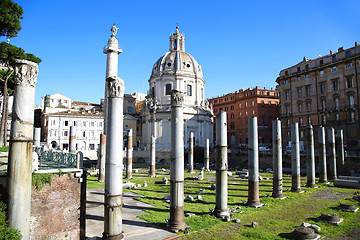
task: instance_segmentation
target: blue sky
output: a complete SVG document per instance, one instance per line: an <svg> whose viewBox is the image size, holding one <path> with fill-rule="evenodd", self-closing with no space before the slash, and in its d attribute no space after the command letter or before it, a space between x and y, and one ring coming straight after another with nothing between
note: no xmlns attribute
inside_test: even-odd
<svg viewBox="0 0 360 240"><path fill-rule="evenodd" d="M305 55L309 60L329 53L330 49L336 51L340 47L348 48L354 46L355 41L360 41L360 20L358 12L360 2L347 0L338 1L328 0L280 1L206 1L200 0L194 1L135 1L125 0L121 1L45 0L15 0L24 10L24 18L21 22L22 28L17 38L11 39L11 43L41 58L37 86L35 104L41 105L41 97L50 94L60 93L75 100L98 103L104 97L106 57L102 52L111 34L110 29L114 22L119 28L117 38L124 52L119 55L119 75L125 82L125 92L147 92L148 82L153 64L168 50L170 33L175 31L177 23L180 31L184 33L186 51L192 55L202 67L205 81L205 97L209 98L235 91L239 89L257 86L270 88L276 86L276 79L280 70L300 62ZM1 41L7 40L2 37Z"/></svg>

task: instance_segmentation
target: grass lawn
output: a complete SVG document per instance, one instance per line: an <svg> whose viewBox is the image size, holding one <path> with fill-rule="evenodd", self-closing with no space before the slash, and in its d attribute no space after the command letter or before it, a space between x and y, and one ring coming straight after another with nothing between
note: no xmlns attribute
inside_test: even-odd
<svg viewBox="0 0 360 240"><path fill-rule="evenodd" d="M291 175L283 175L283 183L284 195L289 198L282 200L276 199L267 196L272 194L272 173L259 173L264 177L260 182L260 202L267 205L260 208L253 208L242 205L243 201L247 201L248 195L248 181L234 175L228 178L228 208L240 207L234 214L234 218L240 219L241 223L224 222L209 214L209 209L215 209L215 190L210 189L211 184L215 183L215 174L206 172L203 182L191 180L198 175L185 173L185 197L190 195L196 198L200 189L206 190L201 196L207 203L202 203L198 201L190 202L186 200L184 208L185 213L192 213L196 215L185 218L186 223L190 228L190 234L183 233L185 239L286 239L293 230L303 222L315 224L321 227L321 236L333 238L344 235L355 227L360 227L360 212L352 213L340 211L336 208L340 202L354 204L359 208L359 203L351 200L355 189L336 188L331 185L318 184L318 188L314 189L303 187L306 193L299 194L290 192L285 189L291 189ZM165 219L169 218L169 204L163 200L164 196L169 194L170 186L161 183L163 176L170 178L169 172L157 171L158 177L152 178L147 176L147 169L140 169L139 173L134 173L131 182L143 185L146 181L149 186L123 191L130 191L142 195L137 200L153 205L155 209L146 209L147 214L141 215L140 218L166 228ZM316 220L323 212L337 213L345 220L338 227ZM97 182L97 176L89 176L88 181L88 188L104 187L104 183ZM256 222L260 225L254 229L250 227L251 222ZM306 177L301 177L302 185L306 185Z"/></svg>

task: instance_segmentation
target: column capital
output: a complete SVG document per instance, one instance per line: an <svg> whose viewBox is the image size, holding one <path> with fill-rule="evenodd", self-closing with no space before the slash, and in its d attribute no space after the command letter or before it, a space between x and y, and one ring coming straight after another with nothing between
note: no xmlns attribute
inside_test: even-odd
<svg viewBox="0 0 360 240"><path fill-rule="evenodd" d="M124 82L121 78L115 76L111 76L106 79L107 83L108 93L108 97L111 98L123 98L125 89Z"/></svg>
<svg viewBox="0 0 360 240"><path fill-rule="evenodd" d="M181 107L183 106L184 98L184 93L180 91L176 90L173 90L169 93L171 93L171 106L174 107Z"/></svg>
<svg viewBox="0 0 360 240"><path fill-rule="evenodd" d="M38 69L38 64L27 60L20 60L16 59L15 62L15 66L14 70L15 74L15 85L24 86L35 87L37 81Z"/></svg>

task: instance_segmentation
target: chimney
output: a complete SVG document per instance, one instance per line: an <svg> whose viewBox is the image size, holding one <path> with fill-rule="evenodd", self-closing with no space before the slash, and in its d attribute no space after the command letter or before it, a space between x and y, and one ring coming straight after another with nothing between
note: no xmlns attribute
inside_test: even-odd
<svg viewBox="0 0 360 240"><path fill-rule="evenodd" d="M338 47L338 52L341 52L345 50L343 49L345 48L341 47L339 49Z"/></svg>
<svg viewBox="0 0 360 240"><path fill-rule="evenodd" d="M333 51L331 49L330 52L331 56L333 53Z"/></svg>

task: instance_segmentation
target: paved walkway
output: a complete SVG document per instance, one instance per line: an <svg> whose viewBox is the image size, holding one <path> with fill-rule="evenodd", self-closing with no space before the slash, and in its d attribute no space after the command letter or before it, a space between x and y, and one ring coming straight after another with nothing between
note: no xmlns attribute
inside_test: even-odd
<svg viewBox="0 0 360 240"><path fill-rule="evenodd" d="M125 192L123 199L124 203L123 212L123 227L124 235L126 240L136 240L140 239L153 240L163 240L177 235L177 234L170 232L155 225L136 217L145 213L142 209L151 208L155 208L152 206L135 200L132 198L140 195L130 192ZM104 188L97 188L95 189L87 189L87 207L86 233L87 239L95 240L100 239L104 230L104 209L103 205L104 201Z"/></svg>

